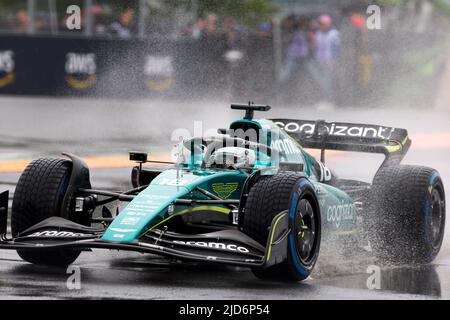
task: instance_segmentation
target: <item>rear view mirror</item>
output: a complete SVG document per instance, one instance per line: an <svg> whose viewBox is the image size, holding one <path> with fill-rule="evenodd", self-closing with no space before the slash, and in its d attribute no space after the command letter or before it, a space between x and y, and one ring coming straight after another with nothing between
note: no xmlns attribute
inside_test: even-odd
<svg viewBox="0 0 450 320"><path fill-rule="evenodd" d="M143 162L141 163L147 162L147 160L148 154L143 152L138 152L132 151L130 152L129 153L129 160L139 162Z"/></svg>

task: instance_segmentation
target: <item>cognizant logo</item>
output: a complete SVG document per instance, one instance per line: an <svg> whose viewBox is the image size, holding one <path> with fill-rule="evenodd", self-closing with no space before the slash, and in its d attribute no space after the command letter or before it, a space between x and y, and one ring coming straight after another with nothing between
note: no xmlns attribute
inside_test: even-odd
<svg viewBox="0 0 450 320"><path fill-rule="evenodd" d="M339 228L342 222L347 221L353 221L356 217L356 208L354 204L340 204L342 205L337 205L329 206L327 210L326 217L328 222L334 223L337 228Z"/></svg>
<svg viewBox="0 0 450 320"><path fill-rule="evenodd" d="M389 139L395 129L390 127L376 126L356 125L352 126L341 124L332 123L324 126L327 130L329 135L334 136L352 137L375 138ZM315 129L315 123L303 123L303 124L295 122L284 123L280 122L276 122L277 125L287 133L298 133L302 132L306 134L313 134Z"/></svg>

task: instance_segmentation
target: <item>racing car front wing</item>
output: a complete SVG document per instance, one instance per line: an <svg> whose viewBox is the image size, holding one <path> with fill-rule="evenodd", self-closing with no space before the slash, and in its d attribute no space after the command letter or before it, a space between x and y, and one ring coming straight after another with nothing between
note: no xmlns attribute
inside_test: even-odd
<svg viewBox="0 0 450 320"><path fill-rule="evenodd" d="M150 230L141 235L137 240L130 242L118 242L101 240L104 230L83 226L59 217L51 217L29 228L14 238L8 239L4 233L0 241L0 249L25 250L36 250L45 251L57 249L73 249L78 250L101 249L109 249L131 251L154 254L178 260L225 264L238 266L259 267L267 267L280 263L286 259L287 251L287 240L289 233L289 220L287 212L281 212L272 221L268 239L265 247L238 230L230 229L201 234L183 234L162 230ZM3 210L0 219L1 224L0 229L6 231L6 210Z"/></svg>

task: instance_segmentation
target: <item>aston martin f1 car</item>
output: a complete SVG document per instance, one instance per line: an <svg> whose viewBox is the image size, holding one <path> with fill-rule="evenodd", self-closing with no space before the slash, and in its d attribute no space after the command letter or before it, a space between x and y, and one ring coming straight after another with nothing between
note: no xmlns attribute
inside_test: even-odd
<svg viewBox="0 0 450 320"><path fill-rule="evenodd" d="M37 264L68 265L75 261L81 252L96 249L127 250L164 256L174 261L232 265L250 267L258 278L297 281L308 278L317 260L322 240L329 238L355 243L357 237L369 241L375 258L395 263L428 263L436 257L442 244L445 221L445 196L443 184L438 172L430 168L400 164L411 144L407 130L375 125L284 119L254 119L254 113L269 111L270 106L232 105L232 109L245 110L245 117L232 123L212 137L188 137L179 142L176 160L161 170L147 164L162 162L149 160L147 153L130 152L130 160L137 163L131 174L133 189L121 192L95 189L91 185L88 166L79 157L69 154L59 159L43 158L31 162L21 175L14 193L11 216L11 239L7 235L8 195L5 191L0 197L0 249L14 249L26 261ZM338 178L325 164L325 150L335 150L384 154L385 159L371 183ZM316 159L304 150L309 148L322 150L320 159ZM110 204L120 204L115 214Z"/></svg>

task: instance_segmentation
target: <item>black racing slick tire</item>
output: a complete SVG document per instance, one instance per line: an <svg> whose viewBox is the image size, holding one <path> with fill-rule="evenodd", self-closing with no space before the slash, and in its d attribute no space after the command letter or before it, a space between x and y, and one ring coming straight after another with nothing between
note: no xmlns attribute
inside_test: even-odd
<svg viewBox="0 0 450 320"><path fill-rule="evenodd" d="M12 235L15 237L30 227L50 217L59 215L63 199L65 195L69 182L72 165L70 161L62 159L56 159L42 158L33 161L28 165L20 177L15 190L12 206L11 225ZM70 265L80 254L80 250L61 249L56 250L28 250L17 250L18 255L24 260L34 264L64 266Z"/></svg>
<svg viewBox="0 0 450 320"><path fill-rule="evenodd" d="M245 211L241 225L242 231L266 247L272 221L277 214L287 210L289 214L289 222L291 231L288 239L287 260L279 264L266 268L252 268L253 273L260 279L281 281L296 282L306 279L313 269L319 254L321 231L321 224L319 208L313 187L310 181L300 174L292 172L280 172L275 175L261 177L250 190L246 204Z"/></svg>
<svg viewBox="0 0 450 320"><path fill-rule="evenodd" d="M445 226L445 195L443 183L439 174L436 170L426 167L406 165L386 166L378 171L374 179L371 190L368 223L368 233L372 249L376 257L389 264L422 264L431 262L438 254L443 241Z"/></svg>

